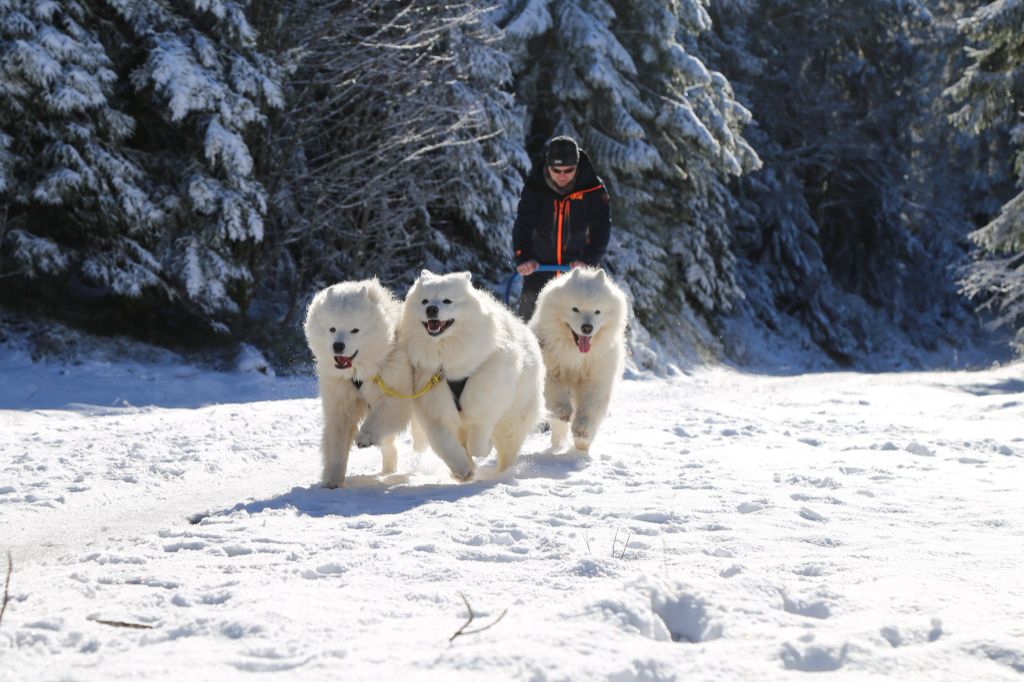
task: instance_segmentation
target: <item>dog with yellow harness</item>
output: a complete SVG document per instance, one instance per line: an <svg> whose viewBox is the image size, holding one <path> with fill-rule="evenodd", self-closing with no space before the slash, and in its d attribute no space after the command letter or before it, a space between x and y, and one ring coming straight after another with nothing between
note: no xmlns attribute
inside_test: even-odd
<svg viewBox="0 0 1024 682"><path fill-rule="evenodd" d="M469 271L437 276L425 269L407 293L399 330L399 342L412 364L416 386L424 386L440 373L442 380L435 389L413 400L414 416L435 453L446 463L455 479L468 480L474 476L475 461L496 450L498 471L508 470L514 465L527 435L534 430L541 414L544 366L536 338L516 316L487 292L473 288Z"/></svg>
<svg viewBox="0 0 1024 682"><path fill-rule="evenodd" d="M382 457L382 473L394 473L397 468L397 450L394 438L409 426L412 407L412 369L404 350L396 345L396 332L401 313L401 303L374 277L368 280L339 283L319 291L308 305L304 327L307 341L315 359L323 416L321 449L323 460L322 484L330 489L342 486L345 480L350 450L354 442L360 447L379 446Z"/></svg>

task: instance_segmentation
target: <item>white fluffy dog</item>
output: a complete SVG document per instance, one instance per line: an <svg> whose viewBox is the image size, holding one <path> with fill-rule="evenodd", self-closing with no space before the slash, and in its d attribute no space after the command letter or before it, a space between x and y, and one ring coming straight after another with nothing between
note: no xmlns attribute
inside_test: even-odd
<svg viewBox="0 0 1024 682"><path fill-rule="evenodd" d="M443 380L436 387L414 401L414 416L433 450L440 456L457 479L467 480L474 474L474 459L486 456L494 445L499 471L514 465L524 440L540 419L544 373L543 361L536 338L515 315L490 295L473 288L469 272L438 276L425 269L406 295L398 341L408 353L417 386L424 386L435 373L442 372Z"/></svg>
<svg viewBox="0 0 1024 682"><path fill-rule="evenodd" d="M411 401L387 396L374 381L375 376L397 392L407 395L411 393L412 383L411 369L404 351L395 344L396 332L401 312L401 303L375 279L340 283L317 292L308 307L305 322L305 332L309 346L314 354L324 418L321 448L323 457L323 485L332 489L344 483L351 444L356 441L359 447L380 446L383 462L383 473L393 473L397 466L395 435L403 431L410 421Z"/></svg>
<svg viewBox="0 0 1024 682"><path fill-rule="evenodd" d="M588 450L601 422L606 414L613 387L622 375L625 357L625 330L628 312L626 294L600 269L583 267L573 269L569 275L553 279L541 291L530 325L540 342L546 368L545 403L551 419L551 443L554 448L562 446L567 439L570 419L575 449Z"/></svg>

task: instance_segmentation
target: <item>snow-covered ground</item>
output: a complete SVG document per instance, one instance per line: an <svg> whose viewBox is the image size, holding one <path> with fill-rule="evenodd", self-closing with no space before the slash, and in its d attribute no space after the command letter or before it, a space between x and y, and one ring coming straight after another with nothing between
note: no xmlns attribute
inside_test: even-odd
<svg viewBox="0 0 1024 682"><path fill-rule="evenodd" d="M550 453L543 433L530 437L514 476L495 476L491 459L476 482L455 484L437 458L401 442L400 474L379 478L376 450L355 451L347 489L318 488L319 413L313 379L289 380L254 374L209 372L166 360L32 364L23 353L0 347L0 553L11 553L10 600L0 623L0 680L216 679L657 680L798 679L810 671L851 679L1010 680L1024 673L1024 377L1022 364L983 371L885 374L821 373L782 377L712 367L665 379L637 377L622 382L591 453ZM467 601L476 618L457 636L467 619Z"/></svg>

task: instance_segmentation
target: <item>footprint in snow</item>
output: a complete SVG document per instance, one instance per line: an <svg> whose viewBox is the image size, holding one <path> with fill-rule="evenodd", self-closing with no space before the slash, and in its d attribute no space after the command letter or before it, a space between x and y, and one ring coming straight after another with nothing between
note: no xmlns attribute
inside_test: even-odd
<svg viewBox="0 0 1024 682"><path fill-rule="evenodd" d="M784 664L787 669L809 672L823 672L839 670L845 663L849 648L849 644L844 644L840 647L817 645L810 645L801 650L789 643L785 643L780 653Z"/></svg>
<svg viewBox="0 0 1024 682"><path fill-rule="evenodd" d="M807 537L805 538L801 538L800 541L823 548L835 548L840 547L844 544L841 540L831 537Z"/></svg>
<svg viewBox="0 0 1024 682"><path fill-rule="evenodd" d="M332 562L318 566L316 569L308 569L302 572L302 577L308 580L315 580L339 576L345 573L348 569L339 563Z"/></svg>
<svg viewBox="0 0 1024 682"><path fill-rule="evenodd" d="M930 628L926 630L919 628L905 628L901 631L897 626L887 626L880 629L880 635L894 648L902 646L918 644L937 641L943 634L941 619L933 618L930 623Z"/></svg>
<svg viewBox="0 0 1024 682"><path fill-rule="evenodd" d="M733 564L719 572L720 577L729 578L734 576L742 572L743 568L740 564Z"/></svg>
<svg viewBox="0 0 1024 682"><path fill-rule="evenodd" d="M717 610L703 597L683 590L681 585L677 585L675 591L656 587L651 590L650 597L651 608L666 628L672 641L679 642L698 643L721 638L723 634L723 627L719 620Z"/></svg>
<svg viewBox="0 0 1024 682"><path fill-rule="evenodd" d="M183 541L164 545L163 550L168 553L175 553L184 550L200 550L206 547L207 543L200 541Z"/></svg>
<svg viewBox="0 0 1024 682"><path fill-rule="evenodd" d="M819 577L825 575L827 571L825 566L821 564L809 563L810 564L805 564L793 569L793 572L798 575L808 577Z"/></svg>
<svg viewBox="0 0 1024 682"><path fill-rule="evenodd" d="M637 514L630 517L635 520L658 524L681 524L685 520L673 512L646 512Z"/></svg>
<svg viewBox="0 0 1024 682"><path fill-rule="evenodd" d="M252 554L254 550L246 546L234 544L229 544L222 547L223 552L229 557L234 557Z"/></svg>
<svg viewBox="0 0 1024 682"><path fill-rule="evenodd" d="M735 554L733 551L723 548L716 548L712 550L707 549L703 550L706 555L719 558L735 558Z"/></svg>
<svg viewBox="0 0 1024 682"><path fill-rule="evenodd" d="M735 509L741 514L747 514L752 513L766 509L768 506L768 499L760 499L758 500L746 501L739 504Z"/></svg>
<svg viewBox="0 0 1024 682"><path fill-rule="evenodd" d="M676 426L672 429L672 433L677 436L681 438L693 438L694 436L689 433L681 426Z"/></svg>
<svg viewBox="0 0 1024 682"><path fill-rule="evenodd" d="M485 534L474 534L470 536L453 536L452 540L458 543L470 546L482 546L486 545L511 546L517 542L525 539L526 535L521 531L517 529L498 529Z"/></svg>
<svg viewBox="0 0 1024 682"><path fill-rule="evenodd" d="M779 590L783 600L783 608L786 612L797 615L818 619L828 619L831 615L831 609L828 602L824 599L816 599L810 601L798 598L790 598L784 590Z"/></svg>
<svg viewBox="0 0 1024 682"><path fill-rule="evenodd" d="M914 455L930 457L935 456L935 452L931 449L924 445L915 441L911 441L905 448L906 451Z"/></svg>
<svg viewBox="0 0 1024 682"><path fill-rule="evenodd" d="M584 557L577 561L575 565L568 570L569 574L580 577L593 578L600 578L617 577L618 571L614 561L608 558L594 557Z"/></svg>
<svg viewBox="0 0 1024 682"><path fill-rule="evenodd" d="M806 507L801 507L798 513L802 517L808 520L819 522L826 522L829 520L822 515Z"/></svg>
<svg viewBox="0 0 1024 682"><path fill-rule="evenodd" d="M836 505L845 505L846 503L836 497L830 496L824 496L812 495L804 493L795 493L789 496L795 501L810 502L818 502Z"/></svg>
<svg viewBox="0 0 1024 682"><path fill-rule="evenodd" d="M996 643L983 643L976 650L984 655L994 662L1007 666L1018 673L1024 673L1024 651L1019 650L1006 647Z"/></svg>
<svg viewBox="0 0 1024 682"><path fill-rule="evenodd" d="M842 484L831 477L818 477L806 476L797 474L787 478L787 483L805 485L820 488L837 489L842 487Z"/></svg>

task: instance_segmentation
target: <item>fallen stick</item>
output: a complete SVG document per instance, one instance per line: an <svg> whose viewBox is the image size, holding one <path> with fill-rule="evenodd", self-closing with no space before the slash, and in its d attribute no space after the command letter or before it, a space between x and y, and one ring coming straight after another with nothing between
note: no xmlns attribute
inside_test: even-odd
<svg viewBox="0 0 1024 682"><path fill-rule="evenodd" d="M496 619L490 623L474 630L465 630L475 619L475 615L467 599L464 594L461 592L459 593L465 604L468 612L468 618L466 622L449 638L449 642L453 641L456 637L461 635L476 634L492 627L500 621L507 613L508 609L503 610L501 614Z"/></svg>
<svg viewBox="0 0 1024 682"><path fill-rule="evenodd" d="M94 622L114 627L137 629L154 629L154 626L150 625L120 621L107 620L94 618Z"/></svg>
<svg viewBox="0 0 1024 682"><path fill-rule="evenodd" d="M13 571L13 561L10 551L7 552L8 563L8 567L4 590L2 606L0 606L0 624L2 624L3 616L9 600L9 587L11 575Z"/></svg>

